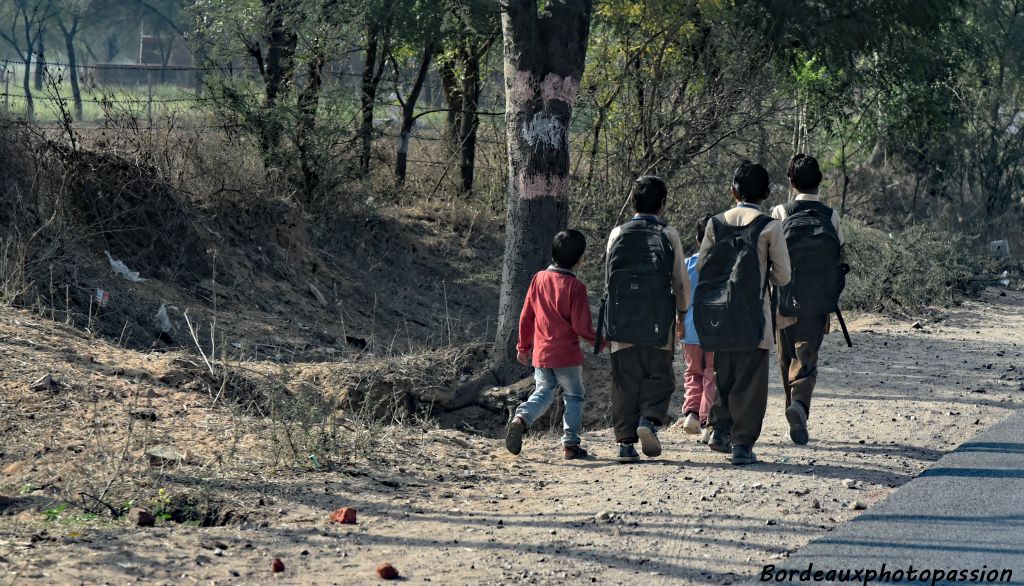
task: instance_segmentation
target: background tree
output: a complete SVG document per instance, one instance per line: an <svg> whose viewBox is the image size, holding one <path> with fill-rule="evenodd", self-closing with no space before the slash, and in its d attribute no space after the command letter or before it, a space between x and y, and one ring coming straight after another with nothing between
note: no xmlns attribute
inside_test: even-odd
<svg viewBox="0 0 1024 586"><path fill-rule="evenodd" d="M444 137L446 141L449 156L458 159L460 172L459 188L463 194L471 192L474 187L478 129L480 124L479 109L482 91L484 68L490 49L501 34L501 24L491 2L484 0L452 0L447 21L447 45L439 60L439 73L447 107Z"/></svg>
<svg viewBox="0 0 1024 586"><path fill-rule="evenodd" d="M404 42L392 53L392 62L395 66L395 93L401 112L398 143L395 158L394 174L397 185L402 185L406 180L411 135L416 119L416 107L434 59L442 44L442 25L445 15L435 4L417 1L413 7L410 24L405 27ZM403 65L413 67L415 72L408 93L403 95L400 70Z"/></svg>
<svg viewBox="0 0 1024 586"><path fill-rule="evenodd" d="M23 65L23 92L26 102L26 116L29 121L35 120L35 104L31 84L32 58L36 51L44 29L44 25L53 15L54 5L52 0L9 0L3 3L0 15L0 37L15 51Z"/></svg>
<svg viewBox="0 0 1024 586"><path fill-rule="evenodd" d="M93 0L69 0L63 5L61 10L56 17L57 25L63 36L68 66L68 74L71 87L75 119L79 120L83 119L83 106L78 67L78 53L76 45L77 37L81 30L82 18L88 14Z"/></svg>

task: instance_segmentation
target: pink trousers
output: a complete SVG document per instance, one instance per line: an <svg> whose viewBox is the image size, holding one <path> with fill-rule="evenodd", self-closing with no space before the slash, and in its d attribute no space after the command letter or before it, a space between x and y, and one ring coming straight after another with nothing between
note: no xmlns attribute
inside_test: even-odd
<svg viewBox="0 0 1024 586"><path fill-rule="evenodd" d="M709 414L717 393L713 360L715 355L711 352L704 352L698 344L684 344L684 353L686 364L684 376L685 397L683 409L684 413L691 412L697 413L702 424L708 421Z"/></svg>

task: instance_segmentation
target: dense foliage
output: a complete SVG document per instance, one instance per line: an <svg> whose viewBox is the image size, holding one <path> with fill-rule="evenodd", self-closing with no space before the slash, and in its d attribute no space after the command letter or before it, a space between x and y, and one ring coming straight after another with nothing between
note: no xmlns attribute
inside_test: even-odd
<svg viewBox="0 0 1024 586"><path fill-rule="evenodd" d="M729 175L738 158L764 161L776 181L775 200L785 199L784 164L795 151L815 154L826 166L825 200L866 225L899 232L918 223L964 235L969 246L985 239L1010 238L1012 251L1021 246L1024 139L1024 0L853 0L845 3L798 0L607 0L595 4L587 62L572 126L572 222L599 233L615 222L633 178L649 171L665 176L673 190L673 220L686 226L700 214L726 206ZM155 39L166 64L175 48L187 47L196 81L188 114L201 116L233 138L249 141L265 172L299 203L341 205L347 192L359 194L358 201L395 202L409 196L446 197L502 212L505 161L500 0L75 0L0 0L0 45L11 96L26 95L28 117L42 108L30 98L44 81L42 63L136 63L140 31ZM77 117L82 118L81 93L91 89L71 75ZM67 84L66 66L56 80Z"/></svg>

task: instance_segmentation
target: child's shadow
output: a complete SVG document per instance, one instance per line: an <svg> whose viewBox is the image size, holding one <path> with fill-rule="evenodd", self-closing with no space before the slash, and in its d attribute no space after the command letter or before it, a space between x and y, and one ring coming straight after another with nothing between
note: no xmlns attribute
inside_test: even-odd
<svg viewBox="0 0 1024 586"><path fill-rule="evenodd" d="M608 467L626 467L639 465L646 466L653 466L657 465L668 466L683 467L686 463L682 461L669 459L644 459L633 462L620 462L613 458L602 458L592 456L586 459L577 459L575 466L590 469L598 469Z"/></svg>

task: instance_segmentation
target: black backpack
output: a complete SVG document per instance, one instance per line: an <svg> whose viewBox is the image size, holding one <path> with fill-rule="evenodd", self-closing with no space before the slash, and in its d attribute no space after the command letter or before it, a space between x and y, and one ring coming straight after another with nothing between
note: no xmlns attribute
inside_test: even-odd
<svg viewBox="0 0 1024 586"><path fill-rule="evenodd" d="M789 252L792 274L790 282L777 290L778 307L780 315L792 317L828 315L837 311L840 296L845 286L845 273L840 266L840 241L832 220L833 210L818 201L793 201L784 206L787 216L782 225Z"/></svg>
<svg viewBox="0 0 1024 586"><path fill-rule="evenodd" d="M619 236L608 252L606 290L599 318L598 332L605 340L657 347L668 345L676 314L676 304L672 279L675 254L671 242L664 231L665 224L652 219L638 218L621 225Z"/></svg>
<svg viewBox="0 0 1024 586"><path fill-rule="evenodd" d="M738 227L727 225L722 215L712 218L715 242L708 251L699 273L699 278L694 297L694 322L702 348L707 351L746 351L758 348L763 338L765 324L764 297L767 287L767 270L763 285L758 250L758 237L773 219L763 214L745 226Z"/></svg>

